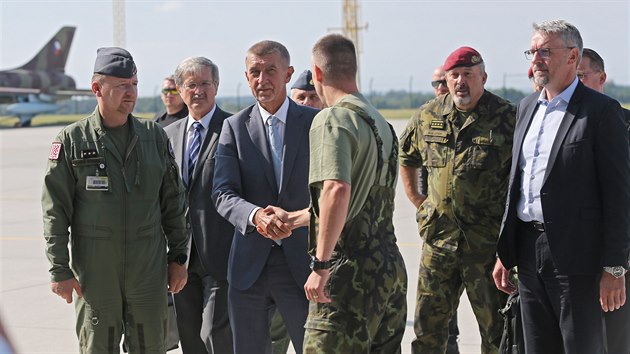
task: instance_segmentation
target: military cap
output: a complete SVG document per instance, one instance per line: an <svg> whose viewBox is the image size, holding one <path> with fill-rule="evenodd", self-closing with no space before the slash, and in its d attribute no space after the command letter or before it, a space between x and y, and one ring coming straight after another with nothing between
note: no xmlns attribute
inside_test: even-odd
<svg viewBox="0 0 630 354"><path fill-rule="evenodd" d="M136 74L137 70L131 54L124 49L116 47L104 47L98 49L94 67L94 73L95 73L122 78L130 78Z"/></svg>
<svg viewBox="0 0 630 354"><path fill-rule="evenodd" d="M443 67L443 71L448 71L456 67L469 67L474 66L483 62L481 55L473 48L464 46L457 49L448 56L445 61Z"/></svg>
<svg viewBox="0 0 630 354"><path fill-rule="evenodd" d="M315 90L315 88L313 84L312 74L310 70L304 70L298 78L294 83L291 89L299 89L307 91Z"/></svg>
<svg viewBox="0 0 630 354"><path fill-rule="evenodd" d="M530 66L528 70L528 78L530 79L534 77L533 70L531 66Z"/></svg>

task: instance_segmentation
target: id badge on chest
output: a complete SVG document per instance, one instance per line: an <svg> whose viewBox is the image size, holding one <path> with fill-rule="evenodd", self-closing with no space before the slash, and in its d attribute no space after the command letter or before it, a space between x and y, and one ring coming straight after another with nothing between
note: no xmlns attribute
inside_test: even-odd
<svg viewBox="0 0 630 354"><path fill-rule="evenodd" d="M86 190L89 191L108 191L109 189L109 181L108 176L86 176Z"/></svg>

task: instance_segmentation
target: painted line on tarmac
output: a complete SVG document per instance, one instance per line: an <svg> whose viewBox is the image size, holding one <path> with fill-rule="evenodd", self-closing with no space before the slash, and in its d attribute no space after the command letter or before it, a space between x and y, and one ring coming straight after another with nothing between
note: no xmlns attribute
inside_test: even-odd
<svg viewBox="0 0 630 354"><path fill-rule="evenodd" d="M40 240L44 240L44 238L43 237L23 236L0 236L0 241L27 241Z"/></svg>

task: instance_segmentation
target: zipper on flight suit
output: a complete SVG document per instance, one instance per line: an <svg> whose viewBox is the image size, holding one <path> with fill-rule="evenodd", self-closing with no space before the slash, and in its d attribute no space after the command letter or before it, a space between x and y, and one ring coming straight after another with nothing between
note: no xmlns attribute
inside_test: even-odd
<svg viewBox="0 0 630 354"><path fill-rule="evenodd" d="M134 148L138 140L138 136L134 131L134 135L128 147L124 157L121 170L125 186L125 190L122 194L123 200L123 239L123 244L124 246L122 251L124 260L128 259L127 258L127 231L128 227L127 222L127 193L131 192L131 189L128 184L125 167L130 155ZM123 270L123 274L126 274L126 268L125 270L126 261L122 262ZM121 285L124 292L126 283L124 280ZM136 170L136 174L140 173Z"/></svg>

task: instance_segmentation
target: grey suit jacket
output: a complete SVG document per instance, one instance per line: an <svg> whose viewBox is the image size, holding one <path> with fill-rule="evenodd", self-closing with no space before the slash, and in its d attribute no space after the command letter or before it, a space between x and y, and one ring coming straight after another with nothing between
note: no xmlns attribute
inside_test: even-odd
<svg viewBox="0 0 630 354"><path fill-rule="evenodd" d="M200 260L205 270L216 280L227 280L227 263L234 227L217 212L211 200L211 196L215 164L215 155L223 122L230 114L223 111L217 106L211 119L210 124L199 153L199 157L194 170L192 180L187 191L187 200L188 204L187 221L188 231L192 233L191 242L194 242ZM186 127L187 119L181 119L176 122L167 126L165 130L171 142L177 163L182 177L182 169L184 159L188 158L186 148Z"/></svg>
<svg viewBox="0 0 630 354"><path fill-rule="evenodd" d="M547 237L554 262L561 273L569 275L601 272L601 267L627 264L630 247L630 155L627 131L623 121L623 112L618 102L578 83L553 143L541 190L541 200ZM508 269L518 264L516 254L516 233L518 221L516 210L520 197L521 173L518 165L524 138L538 106L537 93L524 98L518 106L507 202L498 244L498 254L502 262Z"/></svg>
<svg viewBox="0 0 630 354"><path fill-rule="evenodd" d="M278 206L288 211L300 210L309 207L308 175L309 171L309 132L312 121L317 111L309 107L301 106L290 100L284 138L284 155L282 171L282 184L279 194L276 182L266 132L257 106L253 105L227 119L222 130L216 154L216 165L212 197L218 212L233 224L235 228L228 266L228 280L230 285L240 290L248 289L258 278L266 263L273 241L263 237L253 228L248 226L248 217L255 207ZM310 271L307 250L307 228L301 228L293 231L291 236L283 240L283 251L287 259L291 273L299 287L303 286Z"/></svg>

